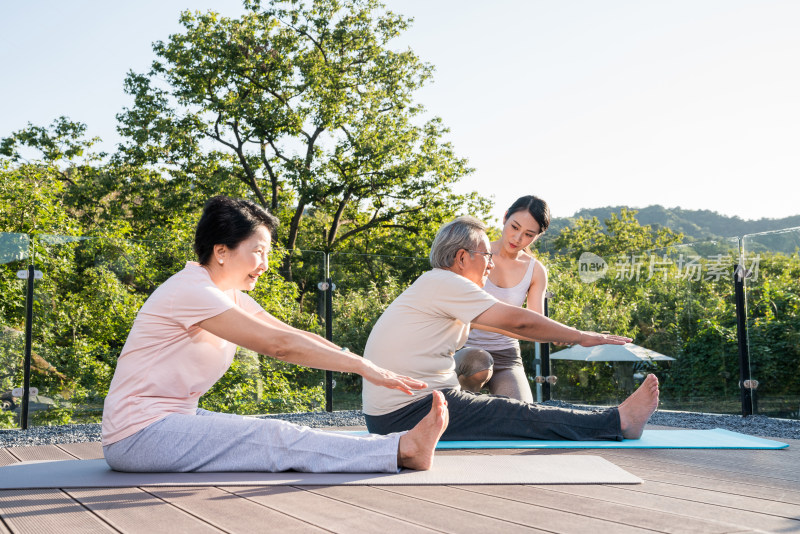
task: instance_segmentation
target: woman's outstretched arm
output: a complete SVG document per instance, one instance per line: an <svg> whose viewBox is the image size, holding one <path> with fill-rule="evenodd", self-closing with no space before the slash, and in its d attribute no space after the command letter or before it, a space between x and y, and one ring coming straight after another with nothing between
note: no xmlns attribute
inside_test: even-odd
<svg viewBox="0 0 800 534"><path fill-rule="evenodd" d="M265 313L260 313L255 316L248 314L239 308L234 307L218 315L205 320L196 325L219 337L237 345L280 360L303 366L340 372L347 372L359 374L365 379L377 385L400 390L410 395L416 390L427 387L425 383L384 369L357 355L346 351L321 337L292 327Z"/></svg>

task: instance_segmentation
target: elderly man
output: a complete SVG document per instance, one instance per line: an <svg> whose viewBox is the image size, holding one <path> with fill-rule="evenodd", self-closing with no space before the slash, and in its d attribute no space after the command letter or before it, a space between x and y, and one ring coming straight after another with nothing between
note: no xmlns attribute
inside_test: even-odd
<svg viewBox="0 0 800 534"><path fill-rule="evenodd" d="M490 330L521 339L591 346L602 344L623 344L632 340L624 337L576 330L529 310L505 304L482 290L493 264L484 224L473 217L460 217L442 227L434 240L430 254L432 270L423 274L387 308L372 330L363 356L382 368L426 382L427 387L410 396L398 391L377 387L364 380L363 387L363 407L369 432L384 434L410 429L430 411L433 391L441 391L447 401L450 419L442 440L511 440L516 439L603 440L639 439L647 421L658 405L658 382L655 375L649 375L637 390L619 406L598 412L580 412L490 395L478 395L460 388L453 355L466 341L470 327Z"/></svg>

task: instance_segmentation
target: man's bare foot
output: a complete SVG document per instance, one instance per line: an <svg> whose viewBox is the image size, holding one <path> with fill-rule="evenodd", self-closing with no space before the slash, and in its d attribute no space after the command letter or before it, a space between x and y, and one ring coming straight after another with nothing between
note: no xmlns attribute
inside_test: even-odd
<svg viewBox="0 0 800 534"><path fill-rule="evenodd" d="M409 469L420 470L428 470L432 467L435 447L439 439L446 428L449 421L449 414L446 402L441 392L434 390L433 395L432 407L428 415L413 428L400 438L398 450L398 465Z"/></svg>
<svg viewBox="0 0 800 534"><path fill-rule="evenodd" d="M636 391L632 394L618 407L622 432L624 439L638 439L641 437L644 427L652 413L657 409L659 399L658 378L654 375L650 373Z"/></svg>

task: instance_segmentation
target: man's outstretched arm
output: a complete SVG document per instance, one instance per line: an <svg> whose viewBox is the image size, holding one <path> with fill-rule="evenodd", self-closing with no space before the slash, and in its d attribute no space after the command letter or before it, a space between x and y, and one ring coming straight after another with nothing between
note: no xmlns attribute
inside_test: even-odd
<svg viewBox="0 0 800 534"><path fill-rule="evenodd" d="M510 337L532 341L561 343L573 345L592 346L604 344L614 344L621 345L633 340L626 337L578 330L548 318L534 311L498 302L475 318L471 324L472 327L501 333Z"/></svg>

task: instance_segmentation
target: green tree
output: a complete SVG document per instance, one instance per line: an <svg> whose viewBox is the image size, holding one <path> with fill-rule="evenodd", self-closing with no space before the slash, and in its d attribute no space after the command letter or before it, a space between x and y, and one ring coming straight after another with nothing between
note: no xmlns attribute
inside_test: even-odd
<svg viewBox="0 0 800 534"><path fill-rule="evenodd" d="M85 126L62 117L46 127L30 125L0 141L0 266L0 391L8 404L10 390L21 385L25 292L25 283L15 275L32 261L45 276L35 282L33 338L33 384L54 403L46 410L33 412L31 424L66 423L97 419L119 355L138 309L153 290L191 258L191 218L182 218L179 213L157 220L141 198L158 198L157 187L147 187L147 180L161 181L154 170L124 166L120 161L103 162L103 155L90 152L97 139L85 139ZM264 359L259 407L270 410L300 408L318 397L319 380L315 372L291 366L277 368ZM297 310L297 286L276 275L264 277L253 296L276 316L306 330L315 326L314 317ZM234 395L221 385L204 399L211 406L230 406L225 402L241 403L240 410L253 409L246 397ZM0 413L0 426L17 425L12 411ZM238 362L225 383L235 382L241 370ZM277 251L270 260L273 272L280 262L281 252ZM122 197L135 200L126 205L116 201ZM290 396L283 393L292 386L295 390ZM150 239L128 239L133 234ZM251 381L241 388L250 392ZM175 200L164 199L163 206Z"/></svg>
<svg viewBox="0 0 800 534"><path fill-rule="evenodd" d="M259 201L288 223L279 238L287 249L337 250L359 235L383 228L415 234L432 220L440 222L466 206L485 214L485 204L473 195L454 195L450 187L470 170L444 138L448 131L438 117L423 121L423 107L413 102L413 93L431 78L432 69L410 50L392 51L388 43L409 26L409 20L385 10L377 0L327 0L275 2L264 8L257 0L244 2L249 11L240 18L227 18L214 13L183 13L181 20L185 31L153 46L158 58L146 74L129 73L125 83L126 92L133 96L134 104L118 116L126 162L157 169L169 178L161 187L182 190L223 186Z"/></svg>
<svg viewBox="0 0 800 534"><path fill-rule="evenodd" d="M604 229L596 217L589 219L580 218L575 221L574 226L563 229L554 243L555 248L568 254L577 259L584 252L591 252L604 257L616 254L643 252L648 250L664 248L681 242L684 235L674 232L668 228L653 229L650 225L641 225L635 218L636 210L629 210L623 207L618 214L612 213L609 218L604 220Z"/></svg>
<svg viewBox="0 0 800 534"><path fill-rule="evenodd" d="M46 233L59 233L75 231L78 225L65 202L65 195L82 180L82 176L97 157L87 152L98 139L84 139L85 125L73 122L65 117L59 117L48 127L30 125L0 140L0 215L0 227L3 231L29 234ZM27 154L31 159L24 158L23 153Z"/></svg>

